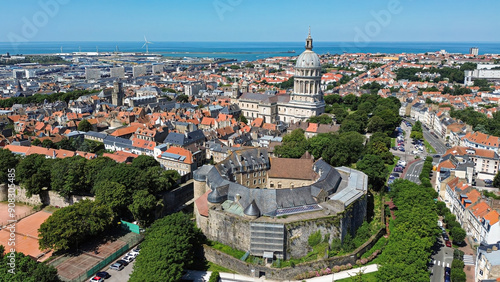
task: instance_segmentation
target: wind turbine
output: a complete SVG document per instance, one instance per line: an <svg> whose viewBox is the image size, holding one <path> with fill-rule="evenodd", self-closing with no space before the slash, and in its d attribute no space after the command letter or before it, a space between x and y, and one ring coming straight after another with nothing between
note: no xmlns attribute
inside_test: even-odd
<svg viewBox="0 0 500 282"><path fill-rule="evenodd" d="M153 43L148 41L145 35L144 37L145 42L144 44L141 48L147 47L146 48L146 54L147 54L149 53L148 48L149 44L153 44Z"/></svg>

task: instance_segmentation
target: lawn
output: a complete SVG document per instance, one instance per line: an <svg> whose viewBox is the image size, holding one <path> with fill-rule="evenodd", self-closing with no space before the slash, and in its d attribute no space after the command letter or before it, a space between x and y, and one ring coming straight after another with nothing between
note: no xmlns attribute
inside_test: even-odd
<svg viewBox="0 0 500 282"><path fill-rule="evenodd" d="M396 138L391 138L391 148L396 146Z"/></svg>
<svg viewBox="0 0 500 282"><path fill-rule="evenodd" d="M211 262L208 262L208 271L215 271L229 273L238 273L234 271L226 268L222 266L215 264Z"/></svg>
<svg viewBox="0 0 500 282"><path fill-rule="evenodd" d="M388 169L389 173L387 176L387 181L390 175L390 173L392 173L394 168L399 160L400 158L399 156L395 156L394 159L394 163L391 165L386 165L387 169Z"/></svg>
<svg viewBox="0 0 500 282"><path fill-rule="evenodd" d="M211 242L211 247L229 255L230 255L238 259L241 259L245 253L246 252L235 249L231 247L218 242Z"/></svg>
<svg viewBox="0 0 500 282"><path fill-rule="evenodd" d="M427 140L424 139L424 145L428 153L433 154L437 153L436 152L436 150L429 144Z"/></svg>

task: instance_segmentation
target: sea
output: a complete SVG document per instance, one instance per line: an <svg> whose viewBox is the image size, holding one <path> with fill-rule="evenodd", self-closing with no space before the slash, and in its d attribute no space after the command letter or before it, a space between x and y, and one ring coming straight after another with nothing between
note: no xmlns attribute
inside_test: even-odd
<svg viewBox="0 0 500 282"><path fill-rule="evenodd" d="M149 45L149 53L170 57L226 58L241 61L250 61L279 56L292 56L300 54L304 49L305 41L300 42L155 42ZM468 54L471 47L479 47L479 54L500 54L500 42L381 42L313 42L313 50L319 54L366 53L383 53L390 54L435 52L443 50L449 53L455 53ZM34 54L50 54L74 52L111 52L115 51L124 52L145 52L146 50L143 46L144 42L99 42L86 41L82 42L24 42L20 43L0 42L0 54L10 53L12 55L21 54L25 55Z"/></svg>

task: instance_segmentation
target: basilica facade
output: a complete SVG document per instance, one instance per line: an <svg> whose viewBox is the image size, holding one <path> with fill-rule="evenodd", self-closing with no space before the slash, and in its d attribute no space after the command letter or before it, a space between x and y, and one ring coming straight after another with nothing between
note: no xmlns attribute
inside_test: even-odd
<svg viewBox="0 0 500 282"><path fill-rule="evenodd" d="M306 42L305 50L297 59L295 67L294 84L293 93L280 95L271 95L248 92L248 86L243 83L241 89L237 83L234 84L232 90L232 98L233 102L238 104L244 116L250 120L261 118L267 123L275 123L280 121L286 123L292 123L300 121L304 121L311 117L324 113L325 105L321 88L321 66L319 57L313 50L313 41L309 32Z"/></svg>

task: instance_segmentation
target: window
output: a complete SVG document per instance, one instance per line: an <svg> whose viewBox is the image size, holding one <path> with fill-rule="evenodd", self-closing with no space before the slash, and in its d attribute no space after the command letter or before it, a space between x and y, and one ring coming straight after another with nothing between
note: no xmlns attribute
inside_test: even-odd
<svg viewBox="0 0 500 282"><path fill-rule="evenodd" d="M250 182L248 181L246 181L246 186L249 186L250 184Z"/></svg>
<svg viewBox="0 0 500 282"><path fill-rule="evenodd" d="M480 269L479 274L482 276L483 275L483 271L481 270Z"/></svg>
<svg viewBox="0 0 500 282"><path fill-rule="evenodd" d="M255 180L253 180L253 184L256 185L257 181Z"/></svg>
<svg viewBox="0 0 500 282"><path fill-rule="evenodd" d="M261 179L258 179L258 183L261 184Z"/></svg>
<svg viewBox="0 0 500 282"><path fill-rule="evenodd" d="M270 185L271 188L274 188L274 183L271 182Z"/></svg>
<svg viewBox="0 0 500 282"><path fill-rule="evenodd" d="M259 176L263 175L262 174L261 170L260 172L259 170Z"/></svg>
<svg viewBox="0 0 500 282"><path fill-rule="evenodd" d="M250 174L247 173L247 179L251 178L250 177Z"/></svg>
<svg viewBox="0 0 500 282"><path fill-rule="evenodd" d="M280 183L278 183L278 189L281 188L282 188L282 184Z"/></svg>

